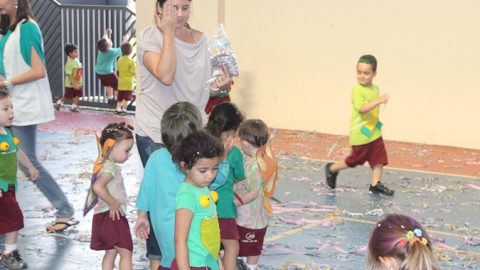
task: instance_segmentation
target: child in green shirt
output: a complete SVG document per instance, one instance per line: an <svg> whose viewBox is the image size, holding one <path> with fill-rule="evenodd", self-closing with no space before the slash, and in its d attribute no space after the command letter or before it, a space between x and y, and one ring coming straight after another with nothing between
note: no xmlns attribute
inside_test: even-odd
<svg viewBox="0 0 480 270"><path fill-rule="evenodd" d="M349 141L352 148L351 154L343 161L332 163L327 163L325 168L327 184L333 189L336 187L336 179L339 171L350 167L351 168L364 163L368 161L373 173L370 185L369 191L376 194L384 194L390 196L394 195L394 191L385 186L380 180L383 172L383 166L388 164L388 160L386 150L383 142L381 130L382 124L379 120L379 113L380 105L388 103L389 97L388 93L379 97L379 88L373 84L373 80L376 75L377 61L375 57L371 55L362 55L357 63L357 79L358 83L352 91L352 101L353 107L350 125Z"/></svg>
<svg viewBox="0 0 480 270"><path fill-rule="evenodd" d="M68 99L72 99L72 105L70 110L73 112L79 112L78 105L79 101L83 94L82 87L83 68L81 63L78 58L78 47L74 44L67 44L64 49L67 56L67 61L65 65L65 93L57 102L54 107L58 111L63 103Z"/></svg>

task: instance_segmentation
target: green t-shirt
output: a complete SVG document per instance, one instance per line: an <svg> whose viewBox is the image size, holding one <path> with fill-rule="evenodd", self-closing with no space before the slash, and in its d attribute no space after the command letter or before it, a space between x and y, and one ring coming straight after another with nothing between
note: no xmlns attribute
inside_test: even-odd
<svg viewBox="0 0 480 270"><path fill-rule="evenodd" d="M118 90L121 91L133 91L134 89L135 73L136 66L135 68L135 61L128 56L121 56L117 62L117 67L119 75L118 84Z"/></svg>
<svg viewBox="0 0 480 270"><path fill-rule="evenodd" d="M78 58L73 59L69 57L67 57L67 61L65 65L65 75L66 73L65 82L65 87L69 87L69 88L73 87L72 83L68 77L68 76L72 76L75 81L77 82L77 86L82 86L83 84L82 80L83 74L83 68L81 63Z"/></svg>
<svg viewBox="0 0 480 270"><path fill-rule="evenodd" d="M7 132L7 134L0 134L0 151L0 187L4 192L8 191L8 186L16 185L17 181L17 152L19 148L14 143L13 137L9 129L5 129ZM9 149L3 149L4 147Z"/></svg>
<svg viewBox="0 0 480 270"><path fill-rule="evenodd" d="M224 185L217 189L217 191L219 198L217 204L218 218L237 218L237 209L234 203L234 182L246 179L245 178L245 173L244 169L243 156L240 150L234 145L232 149L227 156L229 167L229 171L227 179Z"/></svg>
<svg viewBox="0 0 480 270"><path fill-rule="evenodd" d="M209 267L213 270L219 269L217 260L220 247L220 233L218 219L216 212L216 206L207 187L202 188L183 182L180 186L176 196L176 204L175 209L187 209L193 213L193 217L191 223L187 241L190 266L197 267Z"/></svg>
<svg viewBox="0 0 480 270"><path fill-rule="evenodd" d="M358 84L352 89L352 103L353 109L350 124L350 128L349 141L350 145L362 145L367 144L377 139L382 136L381 130L382 124L379 120L379 105L369 112L362 114L359 111L361 107L365 104L373 101L379 97L379 88L375 85L365 86Z"/></svg>

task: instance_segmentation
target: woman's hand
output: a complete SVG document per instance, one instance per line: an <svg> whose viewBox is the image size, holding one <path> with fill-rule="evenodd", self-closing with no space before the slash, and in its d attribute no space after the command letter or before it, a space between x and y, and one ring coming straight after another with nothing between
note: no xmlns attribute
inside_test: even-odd
<svg viewBox="0 0 480 270"><path fill-rule="evenodd" d="M119 221L123 215L124 216L123 210L121 208L121 201L119 200L115 200L115 202L111 205L110 206L110 213L109 215L112 220L118 219Z"/></svg>
<svg viewBox="0 0 480 270"><path fill-rule="evenodd" d="M144 239L148 239L150 232L150 224L146 215L142 216L139 214L135 225L134 228L135 233L137 237Z"/></svg>
<svg viewBox="0 0 480 270"><path fill-rule="evenodd" d="M171 0L167 0L164 4L162 9L158 3L157 8L157 14L155 17L156 24L157 28L163 32L165 34L170 34L174 35L175 33L177 20L176 11Z"/></svg>
<svg viewBox="0 0 480 270"><path fill-rule="evenodd" d="M212 82L211 87L212 88L211 95L215 95L223 93L227 93L230 92L233 81L232 77L230 77L230 75L226 66L223 66L219 76Z"/></svg>

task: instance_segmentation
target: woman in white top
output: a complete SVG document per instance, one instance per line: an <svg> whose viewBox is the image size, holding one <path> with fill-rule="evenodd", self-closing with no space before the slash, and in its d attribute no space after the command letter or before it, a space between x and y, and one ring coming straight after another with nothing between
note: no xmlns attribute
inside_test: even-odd
<svg viewBox="0 0 480 270"><path fill-rule="evenodd" d="M140 71L140 83L141 87L137 101L135 122L137 146L143 165L145 165L151 153L161 147L161 136L160 123L164 112L172 105L181 101L187 101L193 104L203 113L209 97L230 90L232 80L224 67L224 74L220 76L205 89L204 85L210 78L212 74L207 38L203 33L192 28L188 24L190 13L191 0L156 0L156 7L155 24L145 27L138 36L138 63ZM147 241L147 253L151 263L151 269L157 269L161 257L155 237L151 234Z"/></svg>
<svg viewBox="0 0 480 270"><path fill-rule="evenodd" d="M11 96L15 113L15 117L13 121L12 132L20 141L22 149L40 173L35 183L40 190L57 210L56 219L51 225L47 227L47 231L60 231L76 223L71 221L74 211L63 192L49 173L43 167L37 159L35 149L37 124L54 120L54 115L51 92L46 70L42 36L39 28L33 17L28 0L6 1L1 0L0 5L0 13L1 17L0 28L1 33L0 48L0 75L4 78L0 79L0 88L8 90ZM28 175L26 168L21 167L23 172Z"/></svg>

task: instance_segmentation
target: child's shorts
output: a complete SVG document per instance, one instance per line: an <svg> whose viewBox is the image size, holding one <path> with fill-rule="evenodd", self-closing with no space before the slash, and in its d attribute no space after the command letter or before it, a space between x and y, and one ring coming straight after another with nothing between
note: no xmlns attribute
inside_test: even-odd
<svg viewBox="0 0 480 270"><path fill-rule="evenodd" d="M220 233L221 239L234 240L238 240L240 239L238 230L235 218L219 218L218 221L219 221Z"/></svg>
<svg viewBox="0 0 480 270"><path fill-rule="evenodd" d="M205 108L205 112L208 114L212 111L215 106L221 103L230 102L231 100L229 96L225 96L221 97L210 97L207 104Z"/></svg>
<svg viewBox="0 0 480 270"><path fill-rule="evenodd" d="M133 250L133 246L132 239L128 222L127 218L123 215L120 220L116 219L114 222L109 216L109 211L93 215L92 227L91 242L90 248L93 250L108 250L113 249L116 247L127 249L131 251Z"/></svg>
<svg viewBox="0 0 480 270"><path fill-rule="evenodd" d="M64 97L67 99L73 99L75 97L82 97L83 95L83 88L81 87L77 90L72 87L65 87L65 92Z"/></svg>
<svg viewBox="0 0 480 270"><path fill-rule="evenodd" d="M238 226L239 236L240 234L239 247L239 252L238 256L244 257L247 256L257 256L261 255L264 240L267 228L259 229L251 229L240 226Z"/></svg>
<svg viewBox="0 0 480 270"><path fill-rule="evenodd" d="M212 269L206 266L200 267L196 267L190 266L190 269L193 270L209 270ZM176 260L177 259L174 259L171 266L170 270L179 270ZM167 269L163 267L159 267L158 270L164 270Z"/></svg>
<svg viewBox="0 0 480 270"><path fill-rule="evenodd" d="M16 199L15 188L14 186L9 186L7 192L2 191L2 197L0 197L0 234L17 231L24 227L23 219L23 215L18 203Z"/></svg>
<svg viewBox="0 0 480 270"><path fill-rule="evenodd" d="M122 100L128 101L132 100L133 96L133 91L121 90L120 89L117 93L117 101L124 101Z"/></svg>
<svg viewBox="0 0 480 270"><path fill-rule="evenodd" d="M384 143L382 137L381 137L370 143L364 145L360 145L352 146L352 153L347 157L345 161L346 165L350 167L354 167L362 164L368 161L371 168L373 168L377 165L388 165L388 160L387 155Z"/></svg>
<svg viewBox="0 0 480 270"><path fill-rule="evenodd" d="M108 74L100 74L96 73L97 77L99 78L101 82L104 87L109 86L110 86L115 90L119 89L118 88L118 76L116 73Z"/></svg>

